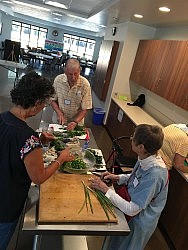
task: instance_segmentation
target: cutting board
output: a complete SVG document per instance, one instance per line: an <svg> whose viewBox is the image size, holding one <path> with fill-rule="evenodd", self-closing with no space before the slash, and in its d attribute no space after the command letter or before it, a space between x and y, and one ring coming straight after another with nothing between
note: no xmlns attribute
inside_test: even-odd
<svg viewBox="0 0 188 250"><path fill-rule="evenodd" d="M91 175L82 175L62 173L56 173L40 186L39 211L38 222L39 224L50 223L59 223L63 222L68 223L68 222L75 223L105 223L109 222L117 223L117 218L115 218L109 213L110 219L109 221L104 211L96 197L91 193L90 194L91 199L93 208L93 215L89 208L87 209L84 205L84 209L79 213L82 206L85 198L84 189L82 182L83 180L86 185L89 185L89 178L91 178Z"/></svg>

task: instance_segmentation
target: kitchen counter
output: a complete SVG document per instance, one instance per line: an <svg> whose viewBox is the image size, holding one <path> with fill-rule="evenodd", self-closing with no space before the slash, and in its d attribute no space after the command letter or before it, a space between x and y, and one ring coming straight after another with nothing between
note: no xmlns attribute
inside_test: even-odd
<svg viewBox="0 0 188 250"><path fill-rule="evenodd" d="M146 123L154 125L158 125L162 128L164 127L152 117L149 114L139 107L135 106L131 106L127 105L127 102L114 97L112 97L112 99L119 107L130 119L135 125L140 125L138 124ZM183 178L188 182L188 173L183 173L182 171L178 170L178 171Z"/></svg>
<svg viewBox="0 0 188 250"><path fill-rule="evenodd" d="M142 109L140 107L136 106L131 106L127 105L127 102L113 97L112 99L126 114L132 121L135 125L138 125L143 123L147 123L153 125L157 125L163 128L163 126L148 114Z"/></svg>

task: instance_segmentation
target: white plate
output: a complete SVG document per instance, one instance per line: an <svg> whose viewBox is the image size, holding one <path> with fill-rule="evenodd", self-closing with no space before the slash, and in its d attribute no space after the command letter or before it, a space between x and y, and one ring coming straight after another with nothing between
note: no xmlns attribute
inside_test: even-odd
<svg viewBox="0 0 188 250"><path fill-rule="evenodd" d="M88 134L84 134L80 136L74 136L77 138L81 140L85 140L87 135Z"/></svg>
<svg viewBox="0 0 188 250"><path fill-rule="evenodd" d="M52 127L53 127L54 131L57 132L65 132L66 130L66 126L58 124L49 124L49 128Z"/></svg>
<svg viewBox="0 0 188 250"><path fill-rule="evenodd" d="M49 124L49 128L52 127L53 127L54 131L57 132L63 132L61 133L67 132L66 127L68 126L57 124ZM77 138L81 140L84 139L82 140L86 139L87 134L84 134L80 136L74 136Z"/></svg>

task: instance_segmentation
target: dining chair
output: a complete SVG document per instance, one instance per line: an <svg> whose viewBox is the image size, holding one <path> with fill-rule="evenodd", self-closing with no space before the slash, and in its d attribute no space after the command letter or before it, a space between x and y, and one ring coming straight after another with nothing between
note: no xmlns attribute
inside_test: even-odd
<svg viewBox="0 0 188 250"><path fill-rule="evenodd" d="M30 64L31 56L27 53L25 52L24 48L20 48L20 58L23 63L26 61L30 66Z"/></svg>
<svg viewBox="0 0 188 250"><path fill-rule="evenodd" d="M61 67L64 67L66 60L66 54L61 54L63 55L59 58L58 59L58 60L56 64L57 65L59 70L63 68Z"/></svg>

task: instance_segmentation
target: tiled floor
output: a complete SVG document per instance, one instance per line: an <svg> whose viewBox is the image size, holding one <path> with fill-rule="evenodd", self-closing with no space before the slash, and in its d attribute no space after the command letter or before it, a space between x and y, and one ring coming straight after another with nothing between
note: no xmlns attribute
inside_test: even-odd
<svg viewBox="0 0 188 250"><path fill-rule="evenodd" d="M96 140L98 147L102 150L105 160L107 158L111 149L112 143L110 137L106 131L104 126L100 126L92 124L92 118L93 114L90 110L86 119L86 126L91 128L93 134ZM0 112L4 111L9 109L11 105L9 93L12 88L14 83L14 74L10 71L10 78L7 77L8 71L1 68L0 71L1 76L0 83ZM144 250L165 250L169 249L163 237L158 228L157 228L155 232ZM58 236L49 236L47 237L43 237L43 242L41 246L41 250L58 250L63 249L62 237ZM32 249L33 243L33 236L29 236L25 234L21 233L20 236L17 247L18 250L28 250ZM89 250L100 250L103 242L103 237L97 236L90 236L86 238ZM42 113L38 114L37 117L32 118L28 121L29 125L35 129L39 126L40 119L49 120L52 113L46 110ZM60 71L56 71L55 73L50 72L50 73L46 70L42 71L37 68L36 71L43 75L52 79L56 76L55 75L60 73ZM8 250L14 250L15 248L17 232L19 232L18 228L9 246ZM78 250L77 246L73 247L74 246L65 249L72 250ZM28 67L25 72L32 69ZM86 77L92 77L91 76Z"/></svg>

